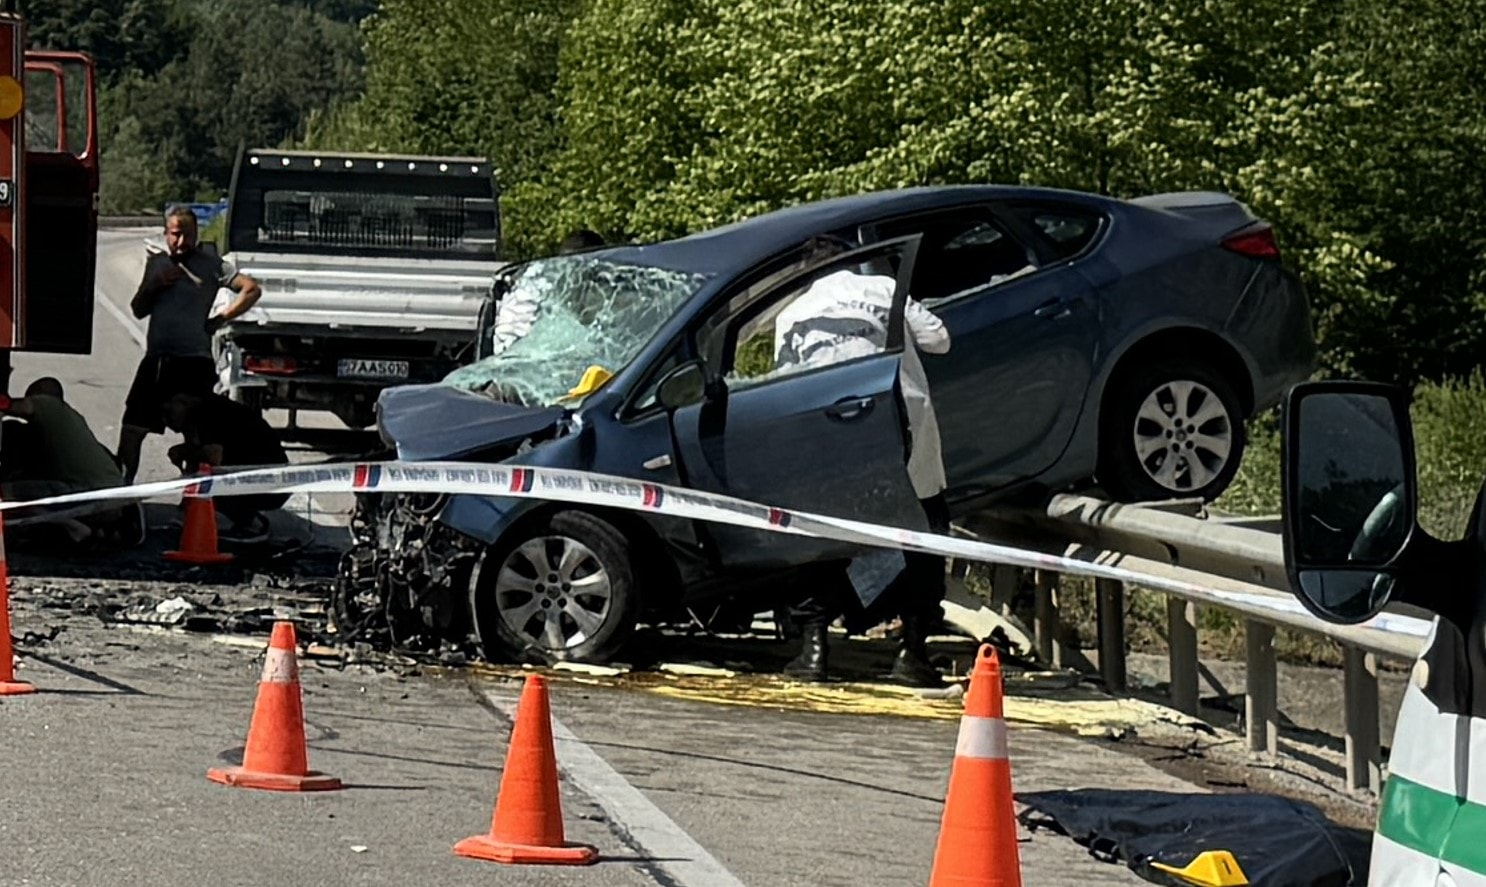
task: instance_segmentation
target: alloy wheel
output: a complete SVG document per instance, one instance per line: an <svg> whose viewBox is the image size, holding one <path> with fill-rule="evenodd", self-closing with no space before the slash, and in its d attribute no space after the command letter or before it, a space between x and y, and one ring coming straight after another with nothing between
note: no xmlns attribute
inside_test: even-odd
<svg viewBox="0 0 1486 887"><path fill-rule="evenodd" d="M537 647L559 651L575 647L594 637L608 618L613 602L613 588L608 571L593 550L576 539L561 535L544 535L529 539L511 551L499 568L495 582L495 599L500 618L523 641Z"/></svg>
<svg viewBox="0 0 1486 887"><path fill-rule="evenodd" d="M1162 384L1149 393L1137 411L1133 432L1136 455L1147 476L1164 489L1179 493L1196 491L1211 483L1225 469L1234 447L1233 420L1221 399L1211 388L1191 380L1177 380Z"/></svg>

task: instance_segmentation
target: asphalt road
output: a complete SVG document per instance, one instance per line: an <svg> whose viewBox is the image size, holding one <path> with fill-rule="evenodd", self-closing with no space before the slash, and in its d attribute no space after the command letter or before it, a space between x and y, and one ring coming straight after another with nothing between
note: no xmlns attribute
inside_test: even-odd
<svg viewBox="0 0 1486 887"><path fill-rule="evenodd" d="M15 631L57 635L24 643L19 674L42 692L0 700L0 885L183 885L487 883L546 885L900 885L927 882L955 740L954 719L817 714L718 705L554 680L552 696L567 838L597 846L604 859L592 868L508 867L456 858L453 843L488 831L519 683L465 671L419 675L300 659L311 767L341 778L348 787L336 793L297 795L231 789L206 781L206 769L239 761L262 667L260 651L195 635L113 626L55 607L56 584L28 578L14 582ZM1010 742L1017 791L1093 786L1189 791L1194 788L1126 755L1066 735L1014 727ZM1036 831L1021 844L1024 883L1054 887L1143 883L1121 867L1095 861L1068 839Z"/></svg>
<svg viewBox="0 0 1486 887"><path fill-rule="evenodd" d="M955 740L957 712L933 717L814 713L771 704L719 704L574 681L554 682L553 705L568 838L597 845L604 861L584 869L508 867L455 858L454 842L489 829L518 684L470 671L431 675L302 661L311 766L346 780L344 791L303 796L230 789L207 782L204 771L241 753L261 666L260 651L195 635L113 627L66 604L66 582L35 572L12 582L21 674L44 692L0 701L0 884L52 885L510 883L728 887L732 885L901 885L927 882ZM99 299L91 357L18 356L13 391L43 373L57 375L105 444L116 443L123 399L141 350L141 330L124 308L139 276L144 231L100 235ZM1017 727L1010 741L1016 791L1089 787L1201 791L1133 756L1062 733ZM1123 867L1097 862L1069 839L1037 831L1021 843L1024 884L1053 887L1143 883ZM170 583L80 582L94 595L171 594ZM148 441L140 478L171 477L164 455L169 438ZM334 503L326 503L318 523L334 526ZM251 590L222 588L226 598Z"/></svg>

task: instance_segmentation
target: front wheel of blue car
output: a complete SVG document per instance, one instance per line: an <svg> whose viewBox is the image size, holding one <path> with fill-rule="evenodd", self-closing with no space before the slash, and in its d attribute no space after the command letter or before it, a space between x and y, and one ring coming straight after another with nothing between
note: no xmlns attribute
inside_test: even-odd
<svg viewBox="0 0 1486 887"><path fill-rule="evenodd" d="M561 510L519 527L482 554L470 579L471 608L486 658L545 663L560 661L605 662L620 650L635 628L639 603L628 546L622 533L607 521L585 512Z"/></svg>
<svg viewBox="0 0 1486 887"><path fill-rule="evenodd" d="M1194 361L1176 359L1142 366L1116 379L1105 401L1098 481L1116 500L1127 502L1195 498L1211 503L1228 487L1238 470L1246 445L1245 420L1241 402L1223 375Z"/></svg>

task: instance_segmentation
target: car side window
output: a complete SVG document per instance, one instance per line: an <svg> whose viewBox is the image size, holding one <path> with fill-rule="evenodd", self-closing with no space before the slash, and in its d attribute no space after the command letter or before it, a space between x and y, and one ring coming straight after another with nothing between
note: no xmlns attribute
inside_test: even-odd
<svg viewBox="0 0 1486 887"><path fill-rule="evenodd" d="M1059 259L1073 258L1087 249L1098 235L1101 228L1102 217L1095 213L1070 207L1037 205L1021 205L1012 209L1028 227L1037 229L1044 236L1049 247Z"/></svg>
<svg viewBox="0 0 1486 887"><path fill-rule="evenodd" d="M921 233L923 238L915 268L911 296L930 308L956 297L1034 272L1037 268L1035 254L984 209L971 209L907 219L880 226L877 232L882 236L895 236L908 233Z"/></svg>
<svg viewBox="0 0 1486 887"><path fill-rule="evenodd" d="M704 326L704 334L712 339L701 343L701 353L716 355L729 390L741 390L773 380L881 354L901 347L901 338L888 335L901 251L896 247L886 252L871 253L828 263L759 296L744 307L733 306L733 316Z"/></svg>

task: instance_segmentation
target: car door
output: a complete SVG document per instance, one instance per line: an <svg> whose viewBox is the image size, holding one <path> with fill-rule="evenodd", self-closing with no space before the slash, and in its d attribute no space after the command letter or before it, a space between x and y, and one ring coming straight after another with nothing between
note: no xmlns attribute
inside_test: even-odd
<svg viewBox="0 0 1486 887"><path fill-rule="evenodd" d="M16 350L55 353L87 354L92 348L97 233L98 151L93 62L82 54L57 52L26 52L25 60L26 179L24 187L27 283Z"/></svg>
<svg viewBox="0 0 1486 887"><path fill-rule="evenodd" d="M673 430L680 469L688 486L785 509L795 509L920 530L927 526L906 472L907 436L897 379L903 338L902 305L918 239L909 238L851 252L807 267L760 292L746 292L727 299L700 328L698 345L712 380L708 397L673 412ZM870 269L891 288L891 307L882 340L848 355L842 348L823 358L793 363L777 363L778 345L820 292L811 285L839 272ZM712 523L704 528L723 567L774 568L860 554L859 546Z"/></svg>
<svg viewBox="0 0 1486 887"><path fill-rule="evenodd" d="M1066 450L1086 398L1099 338L1099 315L1092 287L1074 266L1035 243L1035 234L986 205L934 213L875 226L870 236L922 235L911 295L941 318L951 334L951 349L944 355L922 355L939 424L950 496L963 499L1032 477L1051 466Z"/></svg>

